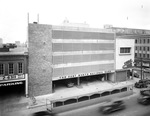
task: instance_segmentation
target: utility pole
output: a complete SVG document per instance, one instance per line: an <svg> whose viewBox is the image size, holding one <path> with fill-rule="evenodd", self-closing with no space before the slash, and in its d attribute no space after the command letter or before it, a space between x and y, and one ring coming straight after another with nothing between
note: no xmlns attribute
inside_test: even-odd
<svg viewBox="0 0 150 116"><path fill-rule="evenodd" d="M141 57L141 81L143 78L143 62Z"/></svg>

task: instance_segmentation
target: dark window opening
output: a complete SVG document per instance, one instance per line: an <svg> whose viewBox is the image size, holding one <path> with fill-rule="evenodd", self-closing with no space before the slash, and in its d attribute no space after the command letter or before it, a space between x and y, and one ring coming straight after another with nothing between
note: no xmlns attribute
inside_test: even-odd
<svg viewBox="0 0 150 116"><path fill-rule="evenodd" d="M126 47L124 48L120 48L120 53L131 53L131 48L130 47Z"/></svg>
<svg viewBox="0 0 150 116"><path fill-rule="evenodd" d="M113 90L111 93L111 94L115 94L120 92L120 90L116 89L117 90Z"/></svg>
<svg viewBox="0 0 150 116"><path fill-rule="evenodd" d="M18 64L18 73L21 73L22 75L23 71L23 64L24 63L20 62Z"/></svg>
<svg viewBox="0 0 150 116"><path fill-rule="evenodd" d="M13 74L14 72L14 64L13 63L9 63L9 74Z"/></svg>
<svg viewBox="0 0 150 116"><path fill-rule="evenodd" d="M101 96L105 96L110 95L110 92L106 91L107 92L103 92L101 95Z"/></svg>
<svg viewBox="0 0 150 116"><path fill-rule="evenodd" d="M64 100L64 105L75 103L77 102L77 99L69 99L65 101Z"/></svg>
<svg viewBox="0 0 150 116"><path fill-rule="evenodd" d="M55 107L58 107L63 105L63 102L58 102L60 101L56 102L52 105Z"/></svg>
<svg viewBox="0 0 150 116"><path fill-rule="evenodd" d="M78 102L83 102L81 101L89 100L89 97L87 96L82 96L84 97L80 97L78 100Z"/></svg>
<svg viewBox="0 0 150 116"><path fill-rule="evenodd" d="M90 100L91 99L99 98L100 96L100 94L94 94L90 96Z"/></svg>
<svg viewBox="0 0 150 116"><path fill-rule="evenodd" d="M121 92L127 91L127 87L123 88L122 87Z"/></svg>
<svg viewBox="0 0 150 116"><path fill-rule="evenodd" d="M0 75L4 75L4 64L0 63Z"/></svg>

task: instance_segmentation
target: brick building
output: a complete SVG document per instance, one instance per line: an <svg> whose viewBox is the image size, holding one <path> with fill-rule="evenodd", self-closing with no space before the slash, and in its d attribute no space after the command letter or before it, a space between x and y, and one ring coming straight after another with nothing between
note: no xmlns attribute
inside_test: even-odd
<svg viewBox="0 0 150 116"><path fill-rule="evenodd" d="M5 95L9 96L9 94L20 93L22 93L19 95L26 96L28 95L28 68L27 70L28 64L28 57L27 48L16 48L12 49L8 48L1 48L0 57L0 86L1 96ZM6 49L7 50L2 50L2 49Z"/></svg>

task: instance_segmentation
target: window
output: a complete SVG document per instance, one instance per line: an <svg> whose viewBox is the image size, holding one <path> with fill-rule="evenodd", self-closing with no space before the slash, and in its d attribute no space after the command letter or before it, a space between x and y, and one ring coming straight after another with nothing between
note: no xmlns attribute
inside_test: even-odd
<svg viewBox="0 0 150 116"><path fill-rule="evenodd" d="M145 47L143 47L144 52L145 51Z"/></svg>
<svg viewBox="0 0 150 116"><path fill-rule="evenodd" d="M135 47L135 50L137 50L137 47Z"/></svg>
<svg viewBox="0 0 150 116"><path fill-rule="evenodd" d="M140 38L140 43L142 43L141 40Z"/></svg>
<svg viewBox="0 0 150 116"><path fill-rule="evenodd" d="M149 54L147 54L147 58L149 58Z"/></svg>
<svg viewBox="0 0 150 116"><path fill-rule="evenodd" d="M144 38L143 43L145 43L145 39Z"/></svg>
<svg viewBox="0 0 150 116"><path fill-rule="evenodd" d="M149 47L147 47L147 51L149 51Z"/></svg>
<svg viewBox="0 0 150 116"><path fill-rule="evenodd" d="M20 62L18 64L18 73L23 73L23 64L24 63Z"/></svg>
<svg viewBox="0 0 150 116"><path fill-rule="evenodd" d="M131 48L129 47L123 47L125 48L120 48L120 53L131 53Z"/></svg>
<svg viewBox="0 0 150 116"><path fill-rule="evenodd" d="M149 43L149 39L147 39L147 43Z"/></svg>
<svg viewBox="0 0 150 116"><path fill-rule="evenodd" d="M143 54L143 57L145 57L145 54Z"/></svg>
<svg viewBox="0 0 150 116"><path fill-rule="evenodd" d="M4 64L0 63L0 75L4 75Z"/></svg>
<svg viewBox="0 0 150 116"><path fill-rule="evenodd" d="M137 39L135 39L135 43L137 43Z"/></svg>
<svg viewBox="0 0 150 116"><path fill-rule="evenodd" d="M9 70L9 74L13 74L14 72L14 64L13 63L9 63L9 67L8 65Z"/></svg>

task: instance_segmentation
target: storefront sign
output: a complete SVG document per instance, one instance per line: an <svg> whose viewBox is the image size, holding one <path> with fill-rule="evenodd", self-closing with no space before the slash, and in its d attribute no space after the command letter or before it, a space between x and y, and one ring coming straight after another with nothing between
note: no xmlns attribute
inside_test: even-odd
<svg viewBox="0 0 150 116"><path fill-rule="evenodd" d="M142 66L146 67L150 67L150 66L149 62L143 62Z"/></svg>
<svg viewBox="0 0 150 116"><path fill-rule="evenodd" d="M4 76L0 76L0 80L10 80L17 79L21 79L25 78L24 74L20 74L22 75L12 75Z"/></svg>
<svg viewBox="0 0 150 116"><path fill-rule="evenodd" d="M102 72L97 72L87 73L81 74L71 75L67 76L69 75L60 77L58 78L62 79L71 78L78 77L87 76L99 74L111 73L115 71L100 71Z"/></svg>
<svg viewBox="0 0 150 116"><path fill-rule="evenodd" d="M23 82L10 82L8 83L0 83L0 87L8 86L17 85L23 84Z"/></svg>
<svg viewBox="0 0 150 116"><path fill-rule="evenodd" d="M133 60L131 58L129 61L128 59L125 63L124 61L124 65L121 67L124 69L128 68L132 68L133 66Z"/></svg>

